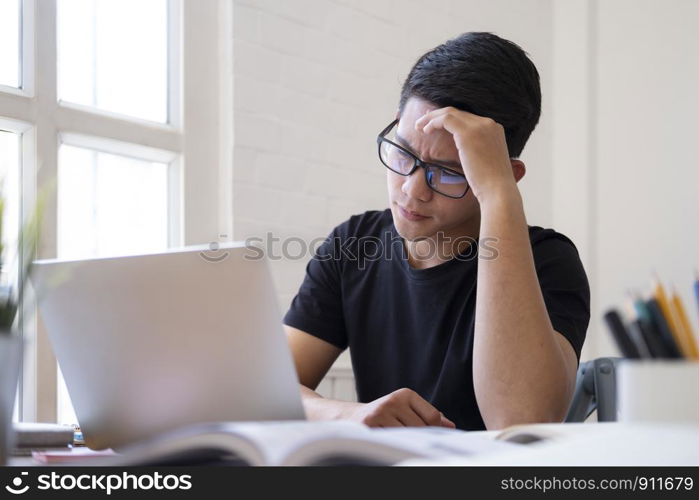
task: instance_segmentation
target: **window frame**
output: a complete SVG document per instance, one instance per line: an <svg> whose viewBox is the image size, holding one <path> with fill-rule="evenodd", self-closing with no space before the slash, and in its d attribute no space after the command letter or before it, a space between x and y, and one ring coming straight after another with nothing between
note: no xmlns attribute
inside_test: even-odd
<svg viewBox="0 0 699 500"><path fill-rule="evenodd" d="M57 45L56 0L22 0L21 88L0 86L0 127L21 134L20 211L23 220L30 214L38 192L56 182L59 146L63 143L135 157L167 159L169 166L169 245L174 246L201 244L222 239L221 235L232 235L232 184L232 54L232 8L227 1L193 2L169 0L168 124L161 124L57 100ZM23 304L21 333L25 341L24 363L20 383L19 420L53 422L57 420L57 364L44 330L36 312L36 304L30 294ZM54 258L57 250L57 203L55 190L46 190L44 216L37 254L39 258Z"/></svg>

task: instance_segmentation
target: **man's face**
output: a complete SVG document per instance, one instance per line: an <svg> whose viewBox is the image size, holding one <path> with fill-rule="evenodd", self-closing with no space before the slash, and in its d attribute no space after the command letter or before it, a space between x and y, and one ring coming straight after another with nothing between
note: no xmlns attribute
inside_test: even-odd
<svg viewBox="0 0 699 500"><path fill-rule="evenodd" d="M473 230L477 231L480 214L480 209L477 201L470 190L463 198L455 199L444 196L430 189L425 180L424 169L418 168L409 176L402 176L387 169L387 181L389 200L395 226L400 235L407 240L415 240L432 237L441 232L448 236L455 237L466 235L475 237ZM414 127L416 121L427 112L438 108L432 104L419 98L412 97L407 100L397 126L396 137L398 143L412 152L426 162L441 164L460 161L457 149L452 135L444 130L438 130L425 134Z"/></svg>

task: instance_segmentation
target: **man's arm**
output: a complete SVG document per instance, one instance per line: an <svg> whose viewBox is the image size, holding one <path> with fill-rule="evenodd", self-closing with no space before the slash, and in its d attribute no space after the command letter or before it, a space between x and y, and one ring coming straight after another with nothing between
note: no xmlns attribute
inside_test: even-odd
<svg viewBox="0 0 699 500"><path fill-rule="evenodd" d="M303 403L307 416L311 420L323 420L338 419L342 417L347 406L344 402L325 399L314 391L320 382L342 351L341 349L331 344L298 329L285 325L284 327L295 365L301 387L301 392Z"/></svg>
<svg viewBox="0 0 699 500"><path fill-rule="evenodd" d="M448 427L454 427L453 423L447 419L438 411L416 393L408 389L400 389L370 403L359 403L327 399L316 393L315 389L342 351L337 347L314 336L284 324L285 330L301 386L301 393L304 407L309 420L325 420L344 419L357 421L373 427L442 425Z"/></svg>
<svg viewBox="0 0 699 500"><path fill-rule="evenodd" d="M524 175L524 165L520 160L510 160L503 127L492 119L478 116L452 107L445 107L428 112L415 122L415 127L427 134L434 130L445 130L452 134L469 185L480 206L481 215L480 240L494 239L498 255L494 259L479 258L473 357L473 376L475 393L481 415L488 429L496 429L519 423L553 421L562 421L570 402L575 383L577 359L572 347L564 337L553 329L543 298L535 268L521 196L515 182Z"/></svg>
<svg viewBox="0 0 699 500"><path fill-rule="evenodd" d="M497 257L493 259L479 258L473 360L474 389L482 417L489 429L501 428L518 423L560 421L564 418L572 396L577 368L576 354L568 340L553 329L543 298L535 268L529 235L520 194L514 182L509 188L485 197L481 203L481 221L480 238L494 238Z"/></svg>

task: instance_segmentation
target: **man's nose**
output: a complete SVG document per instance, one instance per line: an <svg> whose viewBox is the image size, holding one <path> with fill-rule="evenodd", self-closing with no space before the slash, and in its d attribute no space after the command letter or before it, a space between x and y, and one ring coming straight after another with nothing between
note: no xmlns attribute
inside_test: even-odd
<svg viewBox="0 0 699 500"><path fill-rule="evenodd" d="M424 169L418 167L411 175L405 177L401 189L409 198L417 199L421 201L429 201L433 194L432 190L427 184Z"/></svg>

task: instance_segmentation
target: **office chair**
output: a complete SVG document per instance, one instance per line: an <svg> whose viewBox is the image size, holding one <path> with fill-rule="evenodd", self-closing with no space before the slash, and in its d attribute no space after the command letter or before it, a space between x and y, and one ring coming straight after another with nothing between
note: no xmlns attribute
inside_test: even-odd
<svg viewBox="0 0 699 500"><path fill-rule="evenodd" d="M575 391L566 417L565 422L583 422L596 408L597 412L597 420L601 422L617 421L616 388L616 377L617 363L624 358L612 357L604 357L580 363L577 374Z"/></svg>

